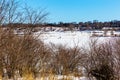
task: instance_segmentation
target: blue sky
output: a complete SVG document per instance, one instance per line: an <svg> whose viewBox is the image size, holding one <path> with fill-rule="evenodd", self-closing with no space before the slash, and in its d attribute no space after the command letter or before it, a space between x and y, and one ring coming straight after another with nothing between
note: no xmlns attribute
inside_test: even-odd
<svg viewBox="0 0 120 80"><path fill-rule="evenodd" d="M84 21L82 22L95 20L102 21L119 20L120 20L120 0L24 0L24 2L28 4L30 6L35 8L39 7L46 8L46 11L50 13L48 16L48 20L46 21L51 22L61 22L59 21L66 22L79 22Z"/></svg>

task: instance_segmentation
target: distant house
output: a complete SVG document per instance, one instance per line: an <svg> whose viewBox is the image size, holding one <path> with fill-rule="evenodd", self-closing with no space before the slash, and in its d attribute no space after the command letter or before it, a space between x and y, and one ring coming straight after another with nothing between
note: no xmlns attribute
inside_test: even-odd
<svg viewBox="0 0 120 80"><path fill-rule="evenodd" d="M115 31L120 30L120 27L104 27L102 28L103 32L105 30L111 31L109 30L114 30Z"/></svg>
<svg viewBox="0 0 120 80"><path fill-rule="evenodd" d="M120 36L117 34L115 34L115 30L116 31L120 30L120 27L103 27L102 29L104 32L103 36Z"/></svg>
<svg viewBox="0 0 120 80"><path fill-rule="evenodd" d="M118 27L104 27L103 26L102 31L98 32L99 31L93 32L92 31L92 36L96 36L95 37L97 36L102 37L100 36L107 37L120 37L120 34L117 32L116 31L120 30L120 28Z"/></svg>

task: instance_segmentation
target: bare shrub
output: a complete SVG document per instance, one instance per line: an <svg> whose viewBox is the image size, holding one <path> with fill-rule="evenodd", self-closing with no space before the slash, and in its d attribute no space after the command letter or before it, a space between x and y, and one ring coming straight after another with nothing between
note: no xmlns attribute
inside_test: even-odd
<svg viewBox="0 0 120 80"><path fill-rule="evenodd" d="M45 66L47 66L49 60L51 55L48 47L41 41L37 39L35 39L37 38L32 36L34 35L26 35L26 34L22 36L15 35L12 30L4 30L0 29L1 30L0 37L0 52L1 50L0 56L1 54L0 59L0 71L2 74L4 78L5 74L7 74L9 78L14 78L15 74L16 76L16 71L20 72L18 74L22 77L24 73L24 72L28 71L26 72L31 72L31 73L35 79L38 76L36 76L43 68L44 70ZM3 71L4 70L6 71Z"/></svg>
<svg viewBox="0 0 120 80"><path fill-rule="evenodd" d="M114 55L113 53L114 59L114 66L115 76L117 80L119 80L120 78L120 39L118 38L119 39L114 39L113 47L114 51Z"/></svg>
<svg viewBox="0 0 120 80"><path fill-rule="evenodd" d="M91 41L90 45L90 49L88 51L86 59L84 66L86 69L88 73L88 74L90 78L90 75L94 77L98 80L113 80L117 79L114 77L116 76L115 74L114 65L115 67L114 59L114 55L113 55L114 53L112 44L109 42L104 43L100 44L97 43L97 41Z"/></svg>
<svg viewBox="0 0 120 80"><path fill-rule="evenodd" d="M30 43L26 40L25 39L25 44L27 41L29 46L30 47L26 46L27 49L24 50L27 50L28 48L29 51L25 53L27 54L23 56L26 56L26 61L25 59L26 65L25 65L27 69L27 70L33 73L35 78L36 76L37 78L36 74L42 71L43 71L43 68L44 70L47 65L49 61L49 59L51 55L48 48L45 46L43 42L38 41L34 40L36 41L31 41L31 43ZM30 49L31 47L31 51Z"/></svg>
<svg viewBox="0 0 120 80"><path fill-rule="evenodd" d="M3 70L5 69L5 71L6 69L5 74L6 72L9 78L13 77L13 75L14 75L16 70L20 63L19 64L20 59L19 61L20 58L19 58L21 55L18 50L19 50L19 44L18 46L19 42L19 37L18 37L14 35L12 30L4 30L2 31L1 29L0 41L1 39L1 44L0 49L2 57L1 55L0 59L1 57L1 69L2 67L1 71L3 71L3 74L4 76L4 71Z"/></svg>
<svg viewBox="0 0 120 80"><path fill-rule="evenodd" d="M78 73L78 75L80 71L79 70L81 59L83 58L82 55L82 50L77 46L73 48L69 48L62 45L56 45L58 46L52 45L52 56L51 67L55 74L61 75L59 74L63 75Z"/></svg>

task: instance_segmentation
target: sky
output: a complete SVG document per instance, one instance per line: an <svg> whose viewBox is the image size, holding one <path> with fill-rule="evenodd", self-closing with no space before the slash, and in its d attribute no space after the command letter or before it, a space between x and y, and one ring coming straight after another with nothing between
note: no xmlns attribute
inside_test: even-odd
<svg viewBox="0 0 120 80"><path fill-rule="evenodd" d="M83 22L96 20L101 21L107 21L116 20L120 20L120 0L24 0L24 4L25 3L29 6L33 7L34 8L45 8L45 11L49 13L48 17L47 18L47 22L53 22L51 23L57 22L55 23L60 22Z"/></svg>

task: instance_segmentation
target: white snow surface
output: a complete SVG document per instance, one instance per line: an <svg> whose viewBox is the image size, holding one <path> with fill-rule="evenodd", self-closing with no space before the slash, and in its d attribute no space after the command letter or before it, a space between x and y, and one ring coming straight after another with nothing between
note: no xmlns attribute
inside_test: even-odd
<svg viewBox="0 0 120 80"><path fill-rule="evenodd" d="M62 45L60 44L65 45L69 47L79 46L79 47L83 46L87 46L89 43L90 39L96 39L101 42L105 42L113 39L113 37L91 37L92 33L91 31L78 31L70 32L72 31L68 31L64 32L46 32L42 33L40 37L45 44L49 44L52 43L58 45ZM37 32L38 35L40 32Z"/></svg>
<svg viewBox="0 0 120 80"><path fill-rule="evenodd" d="M44 35L43 40L44 42L49 44L50 43L59 44L66 45L72 47L76 45L81 45L85 44L85 43L88 39L90 35L86 33L78 32L49 32L48 34Z"/></svg>

